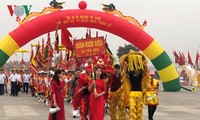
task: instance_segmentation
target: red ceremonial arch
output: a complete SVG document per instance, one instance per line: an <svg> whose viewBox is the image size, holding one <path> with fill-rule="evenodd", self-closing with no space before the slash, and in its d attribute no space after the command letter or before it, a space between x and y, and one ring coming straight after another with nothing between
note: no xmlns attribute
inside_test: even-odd
<svg viewBox="0 0 200 120"><path fill-rule="evenodd" d="M0 56L4 56L0 58L0 68L7 61L12 54L14 54L15 50L23 46L32 40L46 33L50 32L55 31L57 24L61 24L61 18L67 27L67 28L78 27L94 28L105 31L109 32L118 36L131 43L141 50L151 61L157 70L163 82L165 83L164 88L166 90L174 91L180 90L180 85L178 75L174 66L172 62L164 50L150 35L145 32L139 27L128 20L122 18L108 13L110 12L105 12L93 10L88 10L79 6L81 9L62 10L43 15L26 22L22 24L17 28L6 35L0 42ZM11 43L7 41L13 41L12 45ZM160 63L161 59L163 61L161 65ZM113 45L115 42L113 39ZM9 47L12 48L13 49L9 49Z"/></svg>

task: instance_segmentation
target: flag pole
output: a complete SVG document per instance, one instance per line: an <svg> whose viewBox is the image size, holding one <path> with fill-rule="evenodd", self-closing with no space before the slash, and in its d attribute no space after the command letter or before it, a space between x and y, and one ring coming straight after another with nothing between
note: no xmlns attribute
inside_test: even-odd
<svg viewBox="0 0 200 120"><path fill-rule="evenodd" d="M96 80L95 75L94 66L92 57L89 57L90 62L92 70L92 79L95 80ZM96 84L94 84L94 93L97 93L96 86Z"/></svg>

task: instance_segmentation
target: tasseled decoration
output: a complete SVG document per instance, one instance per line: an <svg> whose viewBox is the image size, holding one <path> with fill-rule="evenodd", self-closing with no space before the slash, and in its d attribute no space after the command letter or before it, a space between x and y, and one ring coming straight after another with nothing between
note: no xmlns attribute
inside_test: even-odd
<svg viewBox="0 0 200 120"><path fill-rule="evenodd" d="M133 62L134 64L134 59L135 59L134 55L130 55L129 57L128 55L128 71L133 71L134 69Z"/></svg>
<svg viewBox="0 0 200 120"><path fill-rule="evenodd" d="M144 70L144 66L142 65L144 65L142 57L142 55L136 54L132 54L134 55L129 55L128 58L128 71L141 70L139 69Z"/></svg>

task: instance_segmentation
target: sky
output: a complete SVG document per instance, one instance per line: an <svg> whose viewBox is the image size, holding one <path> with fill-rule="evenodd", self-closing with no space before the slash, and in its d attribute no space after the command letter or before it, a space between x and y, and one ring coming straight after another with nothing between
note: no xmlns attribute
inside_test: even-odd
<svg viewBox="0 0 200 120"><path fill-rule="evenodd" d="M195 57L197 50L200 51L200 6L200 0L85 0L87 3L87 9L97 10L102 11L102 4L108 4L113 3L116 7L116 9L122 12L126 16L131 16L138 20L141 24L145 20L147 21L147 25L144 29L144 31L155 39L164 49L172 60L174 62L173 50L184 53L186 57L189 50L190 55L195 63ZM19 26L17 22L15 21L16 17L15 15L11 16L8 9L7 5L32 5L31 12L41 12L44 7L49 7L50 0L1 0L0 5L0 40L7 34ZM93 29L92 28L92 33L95 37L95 32L99 31L99 35L103 36L107 35L107 41L112 52L116 57L117 50L119 46L123 46L130 43L120 37L104 31ZM57 0L60 2L67 2L63 5L64 9L78 9L78 3L82 0ZM69 28L68 30L71 32L72 36L78 38L85 37L86 28ZM42 39L42 38L46 39L47 34L44 34L24 45L21 49L30 49L31 43L36 43ZM22 57L20 53L15 53L7 60L16 60L20 61ZM28 61L31 53L24 53L24 60ZM51 39L54 39L54 34L52 31L51 35ZM115 42L112 41L115 40Z"/></svg>

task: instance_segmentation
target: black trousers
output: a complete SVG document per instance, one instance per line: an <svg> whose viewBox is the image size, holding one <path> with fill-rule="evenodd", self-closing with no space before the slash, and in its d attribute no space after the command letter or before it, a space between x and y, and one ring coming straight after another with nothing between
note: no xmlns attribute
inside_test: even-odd
<svg viewBox="0 0 200 120"><path fill-rule="evenodd" d="M0 95L3 95L4 93L4 84L0 84Z"/></svg>
<svg viewBox="0 0 200 120"><path fill-rule="evenodd" d="M11 82L11 95L16 96L18 92L17 91L17 82Z"/></svg>
<svg viewBox="0 0 200 120"><path fill-rule="evenodd" d="M148 114L149 120L153 120L153 116L156 110L157 106L157 105L152 106L154 105L148 105Z"/></svg>
<svg viewBox="0 0 200 120"><path fill-rule="evenodd" d="M28 94L29 84L30 83L24 83L23 88L23 92L27 92L25 93Z"/></svg>

